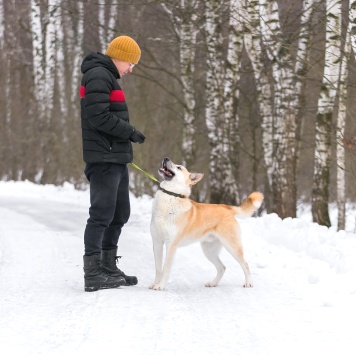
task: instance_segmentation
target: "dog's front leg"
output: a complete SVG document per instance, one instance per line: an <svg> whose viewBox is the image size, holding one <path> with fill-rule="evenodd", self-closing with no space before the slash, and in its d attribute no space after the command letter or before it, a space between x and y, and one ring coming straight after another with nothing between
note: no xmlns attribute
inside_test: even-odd
<svg viewBox="0 0 356 355"><path fill-rule="evenodd" d="M177 248L177 244L175 243L170 244L172 245L167 246L166 258L164 264L162 277L159 283L159 284L154 285L153 288L155 290L160 290L160 291L164 290L169 277L172 265L176 252Z"/></svg>
<svg viewBox="0 0 356 355"><path fill-rule="evenodd" d="M155 239L154 237L153 239L153 248L155 263L155 268L156 270L154 283L150 286L151 290L153 288L160 283L162 275L162 270L163 250L163 242Z"/></svg>

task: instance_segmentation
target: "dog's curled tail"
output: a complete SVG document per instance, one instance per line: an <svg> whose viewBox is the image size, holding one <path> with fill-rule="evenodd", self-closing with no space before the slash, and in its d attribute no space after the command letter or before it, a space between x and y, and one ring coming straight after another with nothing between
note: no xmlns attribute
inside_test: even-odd
<svg viewBox="0 0 356 355"><path fill-rule="evenodd" d="M242 201L241 205L237 207L235 207L236 212L236 216L242 218L250 217L262 204L264 197L262 193L258 192L252 192L246 199Z"/></svg>

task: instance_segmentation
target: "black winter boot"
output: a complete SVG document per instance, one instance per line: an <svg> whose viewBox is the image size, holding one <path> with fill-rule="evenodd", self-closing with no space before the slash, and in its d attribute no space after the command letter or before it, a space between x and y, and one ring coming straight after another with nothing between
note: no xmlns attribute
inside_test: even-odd
<svg viewBox="0 0 356 355"><path fill-rule="evenodd" d="M85 291L88 292L96 291L100 289L116 288L126 284L124 277L117 277L108 275L101 267L101 254L95 254L90 256L83 256L84 266L84 271Z"/></svg>
<svg viewBox="0 0 356 355"><path fill-rule="evenodd" d="M125 278L126 286L137 285L138 281L136 276L128 276L123 273L120 269L118 269L116 264L119 257L116 256L117 252L117 248L109 250L102 250L102 264L101 264L103 269L108 275L117 277L121 277Z"/></svg>

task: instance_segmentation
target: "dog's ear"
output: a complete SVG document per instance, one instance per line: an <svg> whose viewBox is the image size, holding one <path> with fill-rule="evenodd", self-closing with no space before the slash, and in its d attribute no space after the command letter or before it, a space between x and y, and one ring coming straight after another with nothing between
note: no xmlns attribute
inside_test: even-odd
<svg viewBox="0 0 356 355"><path fill-rule="evenodd" d="M200 173L191 173L189 177L192 185L194 185L200 181L204 176L204 174Z"/></svg>

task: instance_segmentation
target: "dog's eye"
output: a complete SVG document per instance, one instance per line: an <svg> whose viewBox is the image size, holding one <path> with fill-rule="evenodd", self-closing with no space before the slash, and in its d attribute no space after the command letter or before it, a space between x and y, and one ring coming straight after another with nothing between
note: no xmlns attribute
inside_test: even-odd
<svg viewBox="0 0 356 355"><path fill-rule="evenodd" d="M181 170L181 167L179 166L176 167L178 168L176 169Z"/></svg>

